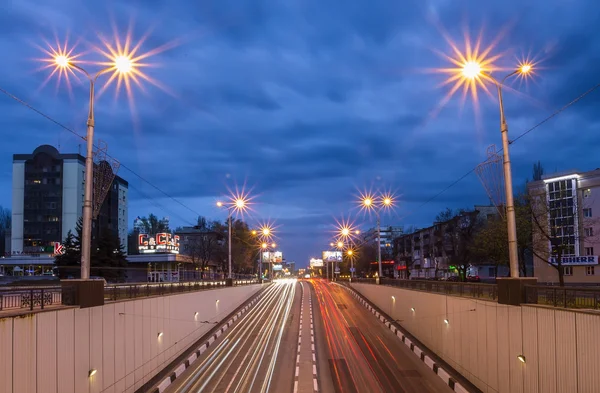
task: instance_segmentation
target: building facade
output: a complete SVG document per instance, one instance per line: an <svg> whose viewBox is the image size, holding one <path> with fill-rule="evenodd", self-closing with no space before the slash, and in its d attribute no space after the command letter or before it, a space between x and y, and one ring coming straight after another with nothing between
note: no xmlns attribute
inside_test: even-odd
<svg viewBox="0 0 600 393"><path fill-rule="evenodd" d="M600 247L600 169L582 173L575 171L570 171L544 176L541 180L529 183L528 188L532 206L533 244L534 275L538 278L538 282L559 283L558 266L558 258L562 264L565 284L600 284L600 269L597 265Z"/></svg>
<svg viewBox="0 0 600 393"><path fill-rule="evenodd" d="M85 175L85 158L78 154L61 154L54 146L42 145L35 149L32 154L17 154L13 155L12 212L11 255L29 255L50 254L54 253L54 242L63 242L69 231L74 231L83 211ZM93 233L97 233L107 227L119 237L123 246L127 247L127 225L128 183L117 175L103 204L98 218L94 222Z"/></svg>

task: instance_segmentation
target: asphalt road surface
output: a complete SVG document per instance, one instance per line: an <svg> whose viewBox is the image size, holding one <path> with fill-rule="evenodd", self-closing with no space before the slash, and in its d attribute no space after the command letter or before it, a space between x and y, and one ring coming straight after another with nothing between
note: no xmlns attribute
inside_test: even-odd
<svg viewBox="0 0 600 393"><path fill-rule="evenodd" d="M327 349L320 351L325 353L325 357L321 356L320 361L321 378L322 393L426 393L430 392L440 393L453 392L450 388L403 344L398 338L367 310L346 290L339 285L320 280L312 280L318 300L314 307L314 313L322 319L316 323L321 326L320 344Z"/></svg>
<svg viewBox="0 0 600 393"><path fill-rule="evenodd" d="M167 389L168 393L181 393L185 392L202 393L218 393L291 392L293 388L298 337L301 289L296 280L276 282L267 289L259 302L254 306L234 325L229 329Z"/></svg>

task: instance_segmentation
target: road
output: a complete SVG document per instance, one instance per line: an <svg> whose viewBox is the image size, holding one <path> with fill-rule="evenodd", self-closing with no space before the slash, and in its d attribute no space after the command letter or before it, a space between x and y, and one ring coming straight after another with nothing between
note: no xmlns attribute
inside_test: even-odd
<svg viewBox="0 0 600 393"><path fill-rule="evenodd" d="M228 330L197 360L167 388L169 393L198 392L232 393L237 392L289 392L293 391L298 341L301 297L302 293L300 285L294 280L276 282L267 288L260 301L245 314L233 327Z"/></svg>
<svg viewBox="0 0 600 393"><path fill-rule="evenodd" d="M453 392L450 388L422 362L387 328L351 296L349 292L339 285L320 280L312 280L318 302L314 307L314 312L321 315L322 335L321 343L326 346L326 367L322 356L320 370L328 370L327 375L321 374L324 393L328 393L328 377L331 381L332 391L336 393L374 393L379 392L410 393L414 392L425 393L436 393Z"/></svg>

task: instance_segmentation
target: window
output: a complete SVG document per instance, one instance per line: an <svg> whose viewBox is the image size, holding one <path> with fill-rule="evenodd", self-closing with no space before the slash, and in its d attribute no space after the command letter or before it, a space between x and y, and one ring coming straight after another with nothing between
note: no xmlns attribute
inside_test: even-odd
<svg viewBox="0 0 600 393"><path fill-rule="evenodd" d="M589 237L594 236L593 232L593 228L591 227L587 228L586 227L584 231L585 235L585 236Z"/></svg>
<svg viewBox="0 0 600 393"><path fill-rule="evenodd" d="M592 209L590 208L584 208L583 210L583 214L585 218L591 218L592 216Z"/></svg>
<svg viewBox="0 0 600 393"><path fill-rule="evenodd" d="M595 273L595 271L594 266L586 266L586 275L591 276L589 275L594 275Z"/></svg>
<svg viewBox="0 0 600 393"><path fill-rule="evenodd" d="M593 256L594 254L594 248L592 247L585 247L585 255L589 256Z"/></svg>
<svg viewBox="0 0 600 393"><path fill-rule="evenodd" d="M564 275L567 276L572 276L573 272L573 270L572 266L564 266L563 269Z"/></svg>

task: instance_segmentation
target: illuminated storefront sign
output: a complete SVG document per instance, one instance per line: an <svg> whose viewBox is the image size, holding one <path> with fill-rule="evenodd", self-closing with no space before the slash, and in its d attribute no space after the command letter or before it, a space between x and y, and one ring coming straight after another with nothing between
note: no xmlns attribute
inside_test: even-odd
<svg viewBox="0 0 600 393"><path fill-rule="evenodd" d="M147 234L140 234L138 238L138 249L140 254L157 253L162 253L179 254L179 236L168 233L158 233L153 237Z"/></svg>

